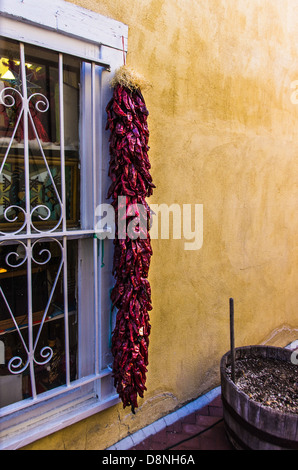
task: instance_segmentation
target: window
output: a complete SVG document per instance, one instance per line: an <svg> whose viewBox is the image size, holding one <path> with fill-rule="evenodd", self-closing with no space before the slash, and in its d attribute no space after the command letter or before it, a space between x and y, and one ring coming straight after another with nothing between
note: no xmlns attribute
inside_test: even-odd
<svg viewBox="0 0 298 470"><path fill-rule="evenodd" d="M109 291L112 282L110 269L111 247L108 240L99 240L96 235L96 208L105 196L109 182L105 180L108 164L107 137L104 133L105 105L109 100L111 71L122 62L122 36L127 34L125 26L60 0L52 7L50 1L43 2L44 13L32 25L33 8L40 9L39 0L9 1L0 6L5 16L1 20L0 63L0 337L3 359L0 364L0 449L18 448L57 429L86 417L117 402L109 365L112 360L109 347L110 319ZM85 24L87 37L77 37L76 21ZM50 27L54 16L55 29Z"/></svg>

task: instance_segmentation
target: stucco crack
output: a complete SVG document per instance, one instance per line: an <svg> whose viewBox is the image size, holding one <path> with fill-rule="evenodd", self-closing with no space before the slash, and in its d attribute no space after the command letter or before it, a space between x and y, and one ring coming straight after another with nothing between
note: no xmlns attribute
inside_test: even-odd
<svg viewBox="0 0 298 470"><path fill-rule="evenodd" d="M118 429L119 437L120 439L124 436L122 435L124 434L127 435L131 433L130 431L130 427L129 423L125 423L123 419L121 419L121 416L119 408L117 411L118 417ZM123 433L123 427L127 428L125 429L127 430Z"/></svg>

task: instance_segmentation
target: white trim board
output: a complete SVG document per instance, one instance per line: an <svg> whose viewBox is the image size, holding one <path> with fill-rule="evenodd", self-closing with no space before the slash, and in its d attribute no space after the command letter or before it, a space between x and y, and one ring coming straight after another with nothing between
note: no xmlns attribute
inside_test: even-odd
<svg viewBox="0 0 298 470"><path fill-rule="evenodd" d="M33 24L61 34L75 38L79 38L99 45L103 45L123 50L122 36L124 39L124 48L127 52L128 26L113 19L105 17L97 13L78 6L72 3L62 0L1 0L0 11L1 11L0 28L2 32L2 23L5 18L10 18L24 23ZM78 24L80 24L80 28L78 30Z"/></svg>

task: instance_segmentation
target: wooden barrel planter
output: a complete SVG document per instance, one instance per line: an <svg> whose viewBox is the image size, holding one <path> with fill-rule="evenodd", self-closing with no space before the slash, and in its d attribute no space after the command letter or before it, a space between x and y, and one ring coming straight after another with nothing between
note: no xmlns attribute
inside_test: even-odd
<svg viewBox="0 0 298 470"><path fill-rule="evenodd" d="M298 414L278 411L254 401L245 393L237 388L227 372L227 368L231 363L231 355L229 351L222 357L220 366L222 397L225 429L228 437L235 449L244 450L298 450ZM235 349L235 359L248 359L252 357L257 358L267 358L290 363L291 351L286 349L268 346L249 346Z"/></svg>

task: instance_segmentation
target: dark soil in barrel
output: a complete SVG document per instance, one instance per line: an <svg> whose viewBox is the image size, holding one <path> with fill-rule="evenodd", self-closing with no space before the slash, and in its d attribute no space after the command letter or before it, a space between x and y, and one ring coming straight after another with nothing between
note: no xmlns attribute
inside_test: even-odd
<svg viewBox="0 0 298 470"><path fill-rule="evenodd" d="M298 366L293 364L272 359L258 358L249 358L236 360L235 367L236 384L237 388L249 396L250 399L274 410L282 412L298 414ZM227 374L231 379L231 366L227 366Z"/></svg>

